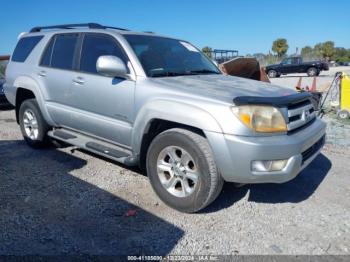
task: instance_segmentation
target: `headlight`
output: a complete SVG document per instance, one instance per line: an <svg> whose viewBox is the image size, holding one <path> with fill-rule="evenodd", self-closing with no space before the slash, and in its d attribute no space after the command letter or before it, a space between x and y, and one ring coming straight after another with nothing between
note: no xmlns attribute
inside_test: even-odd
<svg viewBox="0 0 350 262"><path fill-rule="evenodd" d="M284 118L280 111L276 108L271 106L247 105L232 107L233 112L240 120L244 124L248 127L257 132L263 132L267 133L272 132L283 132L287 131L287 126Z"/></svg>

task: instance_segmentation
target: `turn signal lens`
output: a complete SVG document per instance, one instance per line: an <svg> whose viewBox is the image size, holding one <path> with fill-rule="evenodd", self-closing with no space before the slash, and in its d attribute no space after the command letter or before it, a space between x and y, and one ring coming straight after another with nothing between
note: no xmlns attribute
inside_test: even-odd
<svg viewBox="0 0 350 262"><path fill-rule="evenodd" d="M283 132L287 131L287 127L286 122L280 110L274 107L268 106L243 105L243 106L232 107L233 112L240 120L243 124L257 132L263 132L267 133L276 132Z"/></svg>

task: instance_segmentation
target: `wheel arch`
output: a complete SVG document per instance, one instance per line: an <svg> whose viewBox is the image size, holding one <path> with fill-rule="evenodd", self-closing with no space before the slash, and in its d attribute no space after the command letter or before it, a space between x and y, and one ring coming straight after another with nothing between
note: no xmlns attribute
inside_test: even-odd
<svg viewBox="0 0 350 262"><path fill-rule="evenodd" d="M43 95L39 87L39 84L32 78L28 76L19 76L14 82L14 86L16 89L15 101L16 101L15 105L16 111L16 119L18 123L18 114L20 106L23 102L27 99L35 98L39 106L41 112L44 118L48 124L53 125L54 125L54 122L50 116L48 111L44 103L45 100Z"/></svg>
<svg viewBox="0 0 350 262"><path fill-rule="evenodd" d="M159 133L172 128L181 128L189 130L205 137L205 130L208 130L222 133L222 129L214 118L207 112L195 106L175 101L166 101L154 101L145 106L138 115L134 125L132 139L132 147L134 152L138 157L140 166L144 167L145 156L147 153L148 148L151 142Z"/></svg>

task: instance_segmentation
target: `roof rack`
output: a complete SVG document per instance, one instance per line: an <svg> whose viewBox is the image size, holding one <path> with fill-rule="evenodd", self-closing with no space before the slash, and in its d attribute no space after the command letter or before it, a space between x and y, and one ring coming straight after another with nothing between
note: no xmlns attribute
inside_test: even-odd
<svg viewBox="0 0 350 262"><path fill-rule="evenodd" d="M79 27L87 27L91 29L105 29L107 28L121 30L128 31L128 29L114 27L106 26L101 25L97 23L83 23L79 24L67 24L48 26L43 26L35 27L30 30L30 32L39 32L46 29L73 29Z"/></svg>

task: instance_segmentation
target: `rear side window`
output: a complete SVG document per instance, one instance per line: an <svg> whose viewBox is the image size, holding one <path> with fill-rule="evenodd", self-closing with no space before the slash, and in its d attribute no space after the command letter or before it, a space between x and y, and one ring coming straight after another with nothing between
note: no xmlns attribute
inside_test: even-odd
<svg viewBox="0 0 350 262"><path fill-rule="evenodd" d="M97 73L96 67L96 63L98 58L103 55L111 55L115 56L119 58L127 65L127 57L120 46L119 46L115 40L110 37L106 35L98 34L86 34L84 37L81 54L80 65L80 70L84 72L93 73Z"/></svg>
<svg viewBox="0 0 350 262"><path fill-rule="evenodd" d="M43 37L44 36L30 36L32 37L27 37L21 38L17 44L13 54L11 60L15 62L24 62L30 54L31 52L34 48L39 42Z"/></svg>
<svg viewBox="0 0 350 262"><path fill-rule="evenodd" d="M52 51L51 58L46 58L46 53L43 58L45 61L45 63L48 63L48 60L52 60L49 62L50 66L54 68L65 69L72 69L73 67L74 55L77 42L78 38L78 34L64 34L62 35L57 35L54 42ZM50 52L50 47L49 45L46 51Z"/></svg>
<svg viewBox="0 0 350 262"><path fill-rule="evenodd" d="M51 65L51 61L53 46L55 41L55 37L53 37L50 41L50 42L47 46L42 57L40 65L46 66L50 66Z"/></svg>

